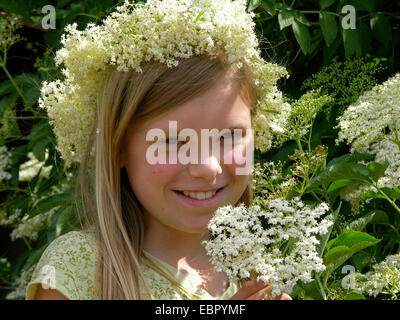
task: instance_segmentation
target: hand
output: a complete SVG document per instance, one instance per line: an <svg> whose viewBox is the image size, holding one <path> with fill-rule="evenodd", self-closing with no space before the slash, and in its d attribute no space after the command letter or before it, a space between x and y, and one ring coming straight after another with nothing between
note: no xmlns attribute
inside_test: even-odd
<svg viewBox="0 0 400 320"><path fill-rule="evenodd" d="M235 295L232 296L230 300L263 300L266 295L270 294L270 287L269 289L270 284L266 284L262 281L250 280L245 282ZM292 298L287 294L283 292L273 300L292 300Z"/></svg>

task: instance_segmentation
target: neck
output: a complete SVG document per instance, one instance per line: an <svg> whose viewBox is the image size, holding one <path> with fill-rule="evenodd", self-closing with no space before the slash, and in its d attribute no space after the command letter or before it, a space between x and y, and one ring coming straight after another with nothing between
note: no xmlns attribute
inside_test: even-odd
<svg viewBox="0 0 400 320"><path fill-rule="evenodd" d="M178 268L180 264L185 263L201 269L203 268L207 268L209 259L201 242L209 239L209 232L207 231L200 233L190 233L179 231L168 226L156 226L149 225L146 229L143 246L143 249L161 260L162 260L177 268Z"/></svg>

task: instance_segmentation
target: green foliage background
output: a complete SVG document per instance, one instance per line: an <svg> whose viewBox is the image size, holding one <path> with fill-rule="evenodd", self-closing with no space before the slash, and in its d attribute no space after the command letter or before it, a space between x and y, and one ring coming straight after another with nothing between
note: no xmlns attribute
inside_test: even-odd
<svg viewBox="0 0 400 320"><path fill-rule="evenodd" d="M0 147L6 145L11 154L10 172L13 178L0 182L0 199L3 218L12 216L16 210L21 214L13 222L0 227L0 298L23 298L23 271L28 271L38 260L41 254L50 242L60 235L79 226L75 211L73 186L75 169L65 170L56 148L56 140L44 111L39 109L37 102L42 81L56 79L60 74L60 69L55 66L53 59L54 53L60 46L60 38L66 25L76 21L81 29L89 22L97 23L123 1L103 0L52 1L40 0L0 0L1 20L13 14L22 17L22 27L16 32L25 39L16 43L8 51L0 71ZM339 159L340 170L354 170L355 159L348 159L348 145L335 145L337 117L364 92L400 70L400 3L389 0L249 0L248 8L256 13L255 19L264 57L286 66L291 76L280 83L280 87L289 100L294 101L310 90L318 90L319 95L328 95L332 98L321 109L312 125L312 130L308 141L289 141L265 154L256 153L258 161L282 161L284 169L289 167L296 148L307 145L311 150L322 144L327 148L327 164L332 159ZM334 256L325 254L325 262L336 267L309 285L298 288L295 298L304 299L329 299L364 298L359 295L338 289L328 296L329 289L335 288L342 277L339 266L348 260L360 271L367 271L371 263L381 261L386 255L398 252L400 240L398 229L400 218L386 200L378 197L359 212L352 212L349 204L332 195L329 200L337 219L326 248L322 248L322 254L349 238L365 245L355 248L348 244L347 251L335 260ZM44 214L52 212L44 228L40 230L36 238L22 235L12 241L10 234L24 221ZM40 161L44 161L43 167L30 181L20 181L20 165L27 161L30 151ZM41 23L43 16L42 7L49 4L56 8L56 29L43 29ZM347 16L341 10L347 4L356 8L356 29L342 29L341 20ZM339 179L332 175L328 177L320 176L308 190L310 194L322 186L325 190ZM51 166L51 171L46 175L42 175L46 166ZM394 228L385 227L383 220ZM398 195L393 197L395 202L400 199ZM352 222L354 228L347 228ZM321 284L326 290L320 290ZM373 218L370 213L375 210ZM358 221L356 229L354 221Z"/></svg>

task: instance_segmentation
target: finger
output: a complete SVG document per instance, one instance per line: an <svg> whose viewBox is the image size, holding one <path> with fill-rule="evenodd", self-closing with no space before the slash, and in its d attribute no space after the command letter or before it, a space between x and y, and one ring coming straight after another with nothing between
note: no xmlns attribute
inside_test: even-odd
<svg viewBox="0 0 400 320"><path fill-rule="evenodd" d="M265 287L247 298L245 299L248 300L263 300L265 297L269 288L267 287Z"/></svg>
<svg viewBox="0 0 400 320"><path fill-rule="evenodd" d="M276 298L274 299L277 300L293 300L289 295L283 292L284 293L282 293Z"/></svg>
<svg viewBox="0 0 400 320"><path fill-rule="evenodd" d="M245 282L235 295L231 297L231 300L243 300L247 299L253 295L257 294L262 289L267 287L267 286L263 281L251 280L250 280Z"/></svg>

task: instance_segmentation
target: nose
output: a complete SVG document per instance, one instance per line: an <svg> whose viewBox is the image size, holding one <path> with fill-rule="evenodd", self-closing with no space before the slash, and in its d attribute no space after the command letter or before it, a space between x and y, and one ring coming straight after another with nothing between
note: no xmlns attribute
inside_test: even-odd
<svg viewBox="0 0 400 320"><path fill-rule="evenodd" d="M200 178L209 181L213 181L217 175L221 174L222 173L222 169L219 162L215 156L211 156L207 158L207 160L202 163L201 162L197 164L189 163L188 165L188 169L191 176L195 178Z"/></svg>

